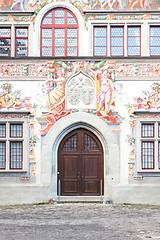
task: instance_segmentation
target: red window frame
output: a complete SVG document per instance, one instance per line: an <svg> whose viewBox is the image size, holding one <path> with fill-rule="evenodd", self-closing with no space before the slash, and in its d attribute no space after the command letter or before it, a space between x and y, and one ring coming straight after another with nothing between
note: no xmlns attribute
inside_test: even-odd
<svg viewBox="0 0 160 240"><path fill-rule="evenodd" d="M10 46L7 46L9 49L10 47L10 54L9 55L5 55L1 54L3 55L0 54L0 56L5 57L10 57L11 55L11 27L0 27L0 29L10 29L10 36L9 37L3 36L5 37L1 36L3 37L0 36L0 39L10 39ZM2 47L1 45L0 48L1 49L5 48L6 46Z"/></svg>
<svg viewBox="0 0 160 240"><path fill-rule="evenodd" d="M28 27L16 27L15 30L15 56L18 57L27 57L28 55L28 38L29 40L28 31ZM17 47L17 43L16 45L17 41L17 39L26 39L27 41L27 55L23 56L25 55L21 55L17 54L17 49L20 48L25 48L23 47ZM27 36L25 37L17 37L17 31L16 30L19 29L27 29Z"/></svg>
<svg viewBox="0 0 160 240"><path fill-rule="evenodd" d="M10 123L10 138L23 138L23 124L18 124ZM13 126L13 125L17 126L21 126L22 127L21 130L21 135L19 136L12 136L11 126Z"/></svg>
<svg viewBox="0 0 160 240"><path fill-rule="evenodd" d="M72 56L70 57L78 56L78 48L79 44L78 41L79 35L79 31L78 22L76 17L70 10L63 8L54 8L45 14L42 20L41 25L41 46L41 50L40 54L42 58L43 57L42 52L42 47L43 49L42 42L42 30L45 29L52 29L52 57L55 57L55 35L54 30L57 29L64 29L65 34L64 39L64 55L60 55L56 56L59 57ZM67 42L68 39L67 34L67 30L70 29L77 29L77 41L76 50L77 54L75 55L68 55L67 52L68 47ZM57 11L58 10L63 10L64 12L64 24L55 24L55 11ZM43 24L43 22L46 17L51 11L52 15L52 24ZM67 13L70 13L74 18L76 22L76 24L68 24L67 21ZM59 18L57 17L56 17L57 19ZM47 57L46 54L45 57Z"/></svg>
<svg viewBox="0 0 160 240"><path fill-rule="evenodd" d="M5 135L3 136L0 135L0 138L6 138L6 124L2 124L4 123L0 124L0 126L5 126Z"/></svg>
<svg viewBox="0 0 160 240"><path fill-rule="evenodd" d="M151 54L151 47L156 47L160 48L160 36L151 35L151 28L159 28L160 30L160 26L150 26L150 56L159 56L160 54ZM158 37L159 39L159 46L155 45L151 46L151 37Z"/></svg>
<svg viewBox="0 0 160 240"><path fill-rule="evenodd" d="M0 168L2 170L6 169L6 142L5 141L1 141L0 143L4 143L5 144L5 165L4 168ZM4 156L4 155L2 155L1 150L0 152L0 156L3 156Z"/></svg>
<svg viewBox="0 0 160 240"><path fill-rule="evenodd" d="M23 142L21 141L10 141L10 170L22 170L23 168ZM12 151L11 153L11 144L13 143L17 143L21 144L21 156L20 154L18 155L19 154L13 155L11 155ZM12 167L12 156L17 156L15 157L20 156L21 157L21 161L19 161L19 164L21 164L21 167Z"/></svg>
<svg viewBox="0 0 160 240"><path fill-rule="evenodd" d="M154 134L155 134L154 131L154 123L142 123L141 126L141 137L144 138L154 138ZM152 125L153 127L153 135L151 136L148 135L144 136L143 135L143 126L146 125Z"/></svg>
<svg viewBox="0 0 160 240"><path fill-rule="evenodd" d="M134 47L135 48L139 47L139 54L137 55L132 54L128 54L128 56L141 56L141 27L139 26L128 26L127 29L127 54L129 51L128 52L129 47ZM140 33L139 36L128 36L128 29L131 28L139 28L140 29ZM136 38L139 37L139 45L134 45L136 46L132 45L129 46L129 41L128 43L129 38Z"/></svg>
<svg viewBox="0 0 160 240"><path fill-rule="evenodd" d="M110 55L113 56L124 56L124 26L111 26L110 29ZM120 36L112 36L111 34L111 30L114 28L123 28L123 36L122 37ZM112 37L117 38L121 38L119 37L123 38L123 46L112 46ZM116 48L120 47L123 47L123 54L121 55L117 54L119 55L113 54L112 53L112 47L118 47Z"/></svg>
<svg viewBox="0 0 160 240"><path fill-rule="evenodd" d="M155 153L154 155L155 142L153 141L142 141L141 144L141 161L142 169L144 170L148 170L152 169L152 171L155 167ZM150 155L147 153L145 156L143 153L143 143L152 143L153 145L153 149L152 153L154 154ZM153 167L151 168L152 167L148 167L149 163L147 160L147 167L143 167L145 163L144 164L143 158L144 156L149 157L149 156L153 156L153 163L152 161ZM151 147L150 149L148 148L146 148L149 149L150 151Z"/></svg>
<svg viewBox="0 0 160 240"><path fill-rule="evenodd" d="M103 26L95 26L93 30L93 55L95 56L107 56L107 27ZM104 28L106 31L106 36L95 36L95 29L97 28ZM98 38L96 39L101 38L105 38L106 40L106 45L104 46L100 46L96 45L95 47L95 39ZM95 54L95 48L97 47L105 47L106 49L106 53L104 55L102 54Z"/></svg>

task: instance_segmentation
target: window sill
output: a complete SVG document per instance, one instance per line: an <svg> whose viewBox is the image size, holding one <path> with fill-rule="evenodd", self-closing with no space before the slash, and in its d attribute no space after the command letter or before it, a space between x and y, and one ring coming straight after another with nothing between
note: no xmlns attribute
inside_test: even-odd
<svg viewBox="0 0 160 240"><path fill-rule="evenodd" d="M154 170L156 169L152 170L151 169L147 170L144 170L140 169L142 170L137 170L137 173L160 173L160 169L158 170Z"/></svg>
<svg viewBox="0 0 160 240"><path fill-rule="evenodd" d="M28 171L26 170L0 170L0 173L26 173Z"/></svg>

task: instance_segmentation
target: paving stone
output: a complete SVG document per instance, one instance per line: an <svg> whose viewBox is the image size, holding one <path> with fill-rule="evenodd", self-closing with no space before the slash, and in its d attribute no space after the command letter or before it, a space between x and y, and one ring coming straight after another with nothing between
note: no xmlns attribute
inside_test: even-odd
<svg viewBox="0 0 160 240"><path fill-rule="evenodd" d="M117 239L122 240L145 240L149 239L154 240L160 240L160 207L152 206L118 205L82 203L66 203L64 204L26 205L22 206L16 206L0 207L0 240L26 240L30 239L37 240L73 240L115 240Z"/></svg>

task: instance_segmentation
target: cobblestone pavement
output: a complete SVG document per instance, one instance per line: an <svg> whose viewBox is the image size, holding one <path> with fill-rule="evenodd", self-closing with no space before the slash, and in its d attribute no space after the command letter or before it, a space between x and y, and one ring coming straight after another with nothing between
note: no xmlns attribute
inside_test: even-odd
<svg viewBox="0 0 160 240"><path fill-rule="evenodd" d="M139 240L143 239L160 240L160 207L151 206L119 205L75 203L66 203L64 204L26 205L22 206L14 206L0 207L0 240L59 240L57 239L64 240L115 240Z"/></svg>

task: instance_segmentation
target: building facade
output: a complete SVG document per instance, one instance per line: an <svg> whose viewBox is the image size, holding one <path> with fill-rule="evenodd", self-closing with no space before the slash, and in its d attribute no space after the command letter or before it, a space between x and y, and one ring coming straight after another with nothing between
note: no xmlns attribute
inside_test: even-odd
<svg viewBox="0 0 160 240"><path fill-rule="evenodd" d="M101 194L104 202L147 204L160 204L160 69L160 2L155 0L146 1L106 0L73 0L59 1L23 0L9 1L3 0L0 4L0 145L0 204L12 204L35 203L60 200L67 201L101 201Z"/></svg>

